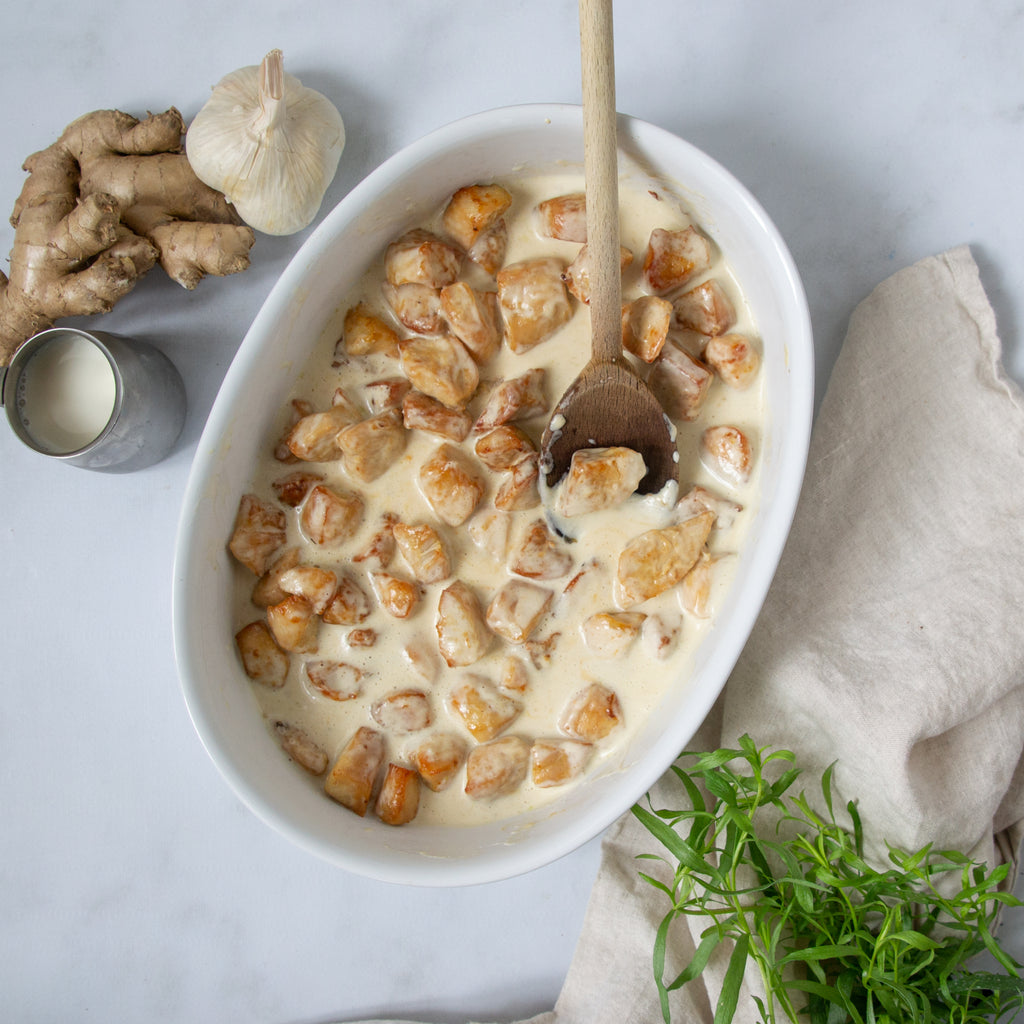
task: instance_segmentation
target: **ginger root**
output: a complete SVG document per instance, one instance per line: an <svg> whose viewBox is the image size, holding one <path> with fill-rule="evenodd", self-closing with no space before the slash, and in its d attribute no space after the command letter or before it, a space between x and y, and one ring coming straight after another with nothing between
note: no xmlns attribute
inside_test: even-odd
<svg viewBox="0 0 1024 1024"><path fill-rule="evenodd" d="M173 281L193 289L205 274L222 276L246 269L255 233L243 223L222 194L199 182L181 149L185 125L180 113L173 108L141 120L115 110L95 111L73 121L53 145L29 157L23 167L29 174L10 219L15 231L8 278L0 271L0 366L6 365L22 342L62 317L107 312L158 260Z"/></svg>

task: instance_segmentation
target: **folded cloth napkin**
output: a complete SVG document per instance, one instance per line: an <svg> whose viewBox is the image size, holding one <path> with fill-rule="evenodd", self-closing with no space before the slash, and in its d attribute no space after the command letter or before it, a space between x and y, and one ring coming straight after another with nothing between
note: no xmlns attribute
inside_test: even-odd
<svg viewBox="0 0 1024 1024"><path fill-rule="evenodd" d="M746 732L760 745L789 748L809 777L836 761L833 785L838 805L856 797L871 859L884 863L886 842L910 851L930 842L994 864L1015 860L1024 830L1024 648L1021 627L1024 581L1024 395L1002 372L995 320L968 247L961 247L903 269L881 284L856 310L815 424L805 484L791 536L758 623L719 701L689 746L698 751L733 745ZM658 853L657 842L627 813L605 834L601 863L574 958L556 1006L527 1024L650 1024L662 1018L651 965L654 935L667 906L664 896L639 878L638 853ZM682 1024L710 1023L724 964L713 959L699 981L671 994L673 1020ZM654 806L682 806L679 782L669 773L651 792ZM692 937L682 927L665 974L671 978L693 952ZM735 1018L739 1023L758 1019L752 998L759 981L752 976Z"/></svg>

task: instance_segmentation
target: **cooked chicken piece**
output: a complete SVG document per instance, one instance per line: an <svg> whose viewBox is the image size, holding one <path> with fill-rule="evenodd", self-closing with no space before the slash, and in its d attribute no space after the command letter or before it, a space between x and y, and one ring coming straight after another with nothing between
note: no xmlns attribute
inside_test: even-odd
<svg viewBox="0 0 1024 1024"><path fill-rule="evenodd" d="M519 714L522 708L516 701L501 692L487 679L474 675L468 675L452 688L449 699L449 706L477 741L482 742L492 739L504 730Z"/></svg>
<svg viewBox="0 0 1024 1024"><path fill-rule="evenodd" d="M750 442L745 433L735 426L719 425L705 430L702 435L701 452L701 460L712 473L729 483L740 484L747 482L751 474L753 458Z"/></svg>
<svg viewBox="0 0 1024 1024"><path fill-rule="evenodd" d="M284 685L288 673L290 661L288 654L278 645L265 623L261 621L255 621L240 629L235 637L236 643L245 672L253 681L270 688L277 689Z"/></svg>
<svg viewBox="0 0 1024 1024"><path fill-rule="evenodd" d="M504 263L508 244L508 228L506 220L502 217L488 230L480 235L467 252L467 257L491 276L495 276Z"/></svg>
<svg viewBox="0 0 1024 1024"><path fill-rule="evenodd" d="M357 494L342 494L324 485L316 485L308 494L299 512L299 523L304 534L310 541L319 545L330 545L342 542L353 535L361 522L363 514L363 501Z"/></svg>
<svg viewBox="0 0 1024 1024"><path fill-rule="evenodd" d="M281 602L269 606L266 610L268 626L275 640L280 647L289 652L313 652L317 650L320 619L313 610L313 606L306 598L296 595L288 595Z"/></svg>
<svg viewBox="0 0 1024 1024"><path fill-rule="evenodd" d="M304 666L306 675L313 688L323 696L333 701L342 702L354 699L361 694L363 673L358 667L342 662L330 660L314 660L306 662Z"/></svg>
<svg viewBox="0 0 1024 1024"><path fill-rule="evenodd" d="M379 477L397 462L406 445L406 433L401 412L396 409L389 409L344 429L337 435L337 445L343 454L345 470L359 481L368 483Z"/></svg>
<svg viewBox="0 0 1024 1024"><path fill-rule="evenodd" d="M441 520L451 526L458 526L467 520L480 502L484 490L482 481L474 468L470 466L460 450L445 442L420 466L418 477L420 490L435 513Z"/></svg>
<svg viewBox="0 0 1024 1024"><path fill-rule="evenodd" d="M479 601L470 587L458 579L440 594L435 625L438 638L438 650L449 667L470 665L480 659L491 645L493 637L487 627Z"/></svg>
<svg viewBox="0 0 1024 1024"><path fill-rule="evenodd" d="M562 785L582 775L593 753L593 748L591 744L575 740L539 739L532 744L530 756L532 781L537 787L546 788Z"/></svg>
<svg viewBox="0 0 1024 1024"><path fill-rule="evenodd" d="M439 583L451 575L451 561L444 543L435 529L428 524L410 525L399 523L394 525L393 532L398 548L417 581L426 584Z"/></svg>
<svg viewBox="0 0 1024 1024"><path fill-rule="evenodd" d="M673 310L672 304L668 300L652 295L642 295L623 307L622 324L622 337L624 348L646 363L651 363L657 358L665 343L672 320Z"/></svg>
<svg viewBox="0 0 1024 1024"><path fill-rule="evenodd" d="M376 631L370 628L363 628L353 629L346 634L345 641L349 648L369 648L376 644L377 636Z"/></svg>
<svg viewBox="0 0 1024 1024"><path fill-rule="evenodd" d="M573 564L573 558L550 530L543 519L537 519L529 527L510 553L508 568L514 574L532 579L556 579L568 574Z"/></svg>
<svg viewBox="0 0 1024 1024"><path fill-rule="evenodd" d="M572 697L563 709L558 722L559 729L570 737L592 743L600 741L622 724L623 718L619 701L614 691L600 683L592 683Z"/></svg>
<svg viewBox="0 0 1024 1024"><path fill-rule="evenodd" d="M397 286L393 286L385 282L382 286L382 293L389 307L403 326L418 334L430 335L439 333L444 329L439 290L423 284L409 283Z"/></svg>
<svg viewBox="0 0 1024 1024"><path fill-rule="evenodd" d="M445 732L432 735L409 753L409 761L416 768L425 784L434 792L444 791L465 760L468 744L460 735Z"/></svg>
<svg viewBox="0 0 1024 1024"><path fill-rule="evenodd" d="M347 311L343 325L343 334L336 347L335 366L341 365L340 357L344 352L351 356L359 356L377 352L381 352L390 356L397 356L399 336L384 320L372 313L367 305L360 303Z"/></svg>
<svg viewBox="0 0 1024 1024"><path fill-rule="evenodd" d="M383 525L372 537L365 548L353 556L353 561L357 563L368 562L367 568L377 567L382 570L388 567L393 557L395 549L395 543L393 535L393 527L398 518L391 513L387 513L382 517Z"/></svg>
<svg viewBox="0 0 1024 1024"><path fill-rule="evenodd" d="M497 682L498 689L509 696L515 697L522 696L526 691L529 685L529 677L527 668L522 659L515 655L509 654L504 657L499 678Z"/></svg>
<svg viewBox="0 0 1024 1024"><path fill-rule="evenodd" d="M401 619L407 618L415 608L420 598L419 586L412 582L385 572L370 572L368 576L381 607L391 616Z"/></svg>
<svg viewBox="0 0 1024 1024"><path fill-rule="evenodd" d="M370 413L374 415L390 409L402 409L403 401L411 389L411 383L404 377L391 377L369 382L363 389L363 394L366 405Z"/></svg>
<svg viewBox="0 0 1024 1024"><path fill-rule="evenodd" d="M644 280L649 289L656 294L661 294L682 286L696 275L709 269L712 261L711 243L701 233L691 226L680 230L653 229L645 254L643 266Z"/></svg>
<svg viewBox="0 0 1024 1024"><path fill-rule="evenodd" d="M286 520L284 512L253 494L249 493L242 496L236 516L233 532L228 545L231 554L242 564L258 576L262 576L276 553L286 543Z"/></svg>
<svg viewBox="0 0 1024 1024"><path fill-rule="evenodd" d="M431 724L432 718L429 698L422 690L412 689L404 689L391 693L374 703L371 709L372 718L386 731L397 734L411 733L425 728Z"/></svg>
<svg viewBox="0 0 1024 1024"><path fill-rule="evenodd" d="M544 393L545 369L536 366L515 379L499 381L489 394L487 401L474 426L474 433L481 434L514 420L521 421L546 412L547 403Z"/></svg>
<svg viewBox="0 0 1024 1024"><path fill-rule="evenodd" d="M450 408L434 398L415 390L410 390L402 402L402 413L404 426L408 429L419 429L458 442L463 441L469 434L473 421L470 415L462 409Z"/></svg>
<svg viewBox="0 0 1024 1024"><path fill-rule="evenodd" d="M701 486L695 485L678 500L675 510L676 518L680 521L708 510L715 514L714 529L726 531L734 524L736 517L743 509L742 505L728 499L722 498Z"/></svg>
<svg viewBox="0 0 1024 1024"><path fill-rule="evenodd" d="M353 625L363 622L368 616L371 610L368 596L358 584L344 573L337 576L337 586L322 614L323 621L329 624L344 625Z"/></svg>
<svg viewBox="0 0 1024 1024"><path fill-rule="evenodd" d="M434 289L440 289L456 280L462 264L463 252L426 230L418 228L411 230L389 245L385 252L385 275L389 284L396 287L408 284L425 285Z"/></svg>
<svg viewBox="0 0 1024 1024"><path fill-rule="evenodd" d="M570 293L585 304L589 304L590 298L590 275L592 260L589 247L584 245L575 258L562 273L562 279ZM620 246L620 273L630 266L634 258L632 251L625 247Z"/></svg>
<svg viewBox="0 0 1024 1024"><path fill-rule="evenodd" d="M679 592L679 600L683 609L698 618L703 619L710 618L714 611L716 589L725 555L712 555L704 551L694 566L682 581Z"/></svg>
<svg viewBox="0 0 1024 1024"><path fill-rule="evenodd" d="M483 365L490 361L499 351L501 336L498 321L497 296L492 292L479 292L463 281L458 281L441 288L440 297L442 314L452 333L461 341L477 363Z"/></svg>
<svg viewBox="0 0 1024 1024"><path fill-rule="evenodd" d="M470 249L479 238L497 224L512 203L512 195L503 187L496 184L475 184L460 188L454 193L442 215L443 230L464 249Z"/></svg>
<svg viewBox="0 0 1024 1024"><path fill-rule="evenodd" d="M335 593L338 581L335 573L314 565L299 564L282 572L278 579L278 584L283 593L305 597L311 604L316 615L322 614Z"/></svg>
<svg viewBox="0 0 1024 1024"><path fill-rule="evenodd" d="M472 540L479 549L491 555L496 561L504 563L508 552L509 517L500 511L484 511L473 517L467 528Z"/></svg>
<svg viewBox="0 0 1024 1024"><path fill-rule="evenodd" d="M418 812L420 792L420 778L416 771L390 762L387 768L375 805L374 811L379 820L388 825L399 826L406 824L413 820Z"/></svg>
<svg viewBox="0 0 1024 1024"><path fill-rule="evenodd" d="M560 260L549 257L524 261L507 266L497 273L498 297L504 324L504 334L511 352L523 353L545 340L572 317L572 306L561 277L564 266Z"/></svg>
<svg viewBox="0 0 1024 1024"><path fill-rule="evenodd" d="M299 470L273 481L272 487L277 497L283 504L294 508L300 505L309 491L314 485L324 482L324 477L319 474L306 471Z"/></svg>
<svg viewBox="0 0 1024 1024"><path fill-rule="evenodd" d="M558 490L555 506L557 512L567 518L618 506L633 494L646 473L646 466L642 455L629 448L616 446L590 449L579 449L573 453L568 471Z"/></svg>
<svg viewBox="0 0 1024 1024"><path fill-rule="evenodd" d="M705 347L704 356L707 363L712 366L724 382L730 386L739 389L747 389L756 377L760 366L760 356L750 340L743 335L735 333L727 333L710 339Z"/></svg>
<svg viewBox="0 0 1024 1024"><path fill-rule="evenodd" d="M645 653L656 660L663 660L671 653L675 646L679 632L679 621L668 621L663 615L648 615L644 620L641 630L641 646Z"/></svg>
<svg viewBox="0 0 1024 1024"><path fill-rule="evenodd" d="M504 424L489 431L477 440L474 449L477 456L489 469L496 471L506 470L525 459L537 455L537 448L528 435L520 428L511 424Z"/></svg>
<svg viewBox="0 0 1024 1024"><path fill-rule="evenodd" d="M696 562L704 546L714 520L714 513L706 511L670 527L646 531L628 543L620 554L616 575L617 602L621 608L627 609L669 589L679 583Z"/></svg>
<svg viewBox="0 0 1024 1024"><path fill-rule="evenodd" d="M440 665L435 645L431 645L425 638L419 637L404 646L402 652L403 656L413 673L425 682L429 684L436 682L440 672Z"/></svg>
<svg viewBox="0 0 1024 1024"><path fill-rule="evenodd" d="M583 243L587 242L586 217L586 194L581 192L555 197L538 203L536 210L538 233L542 236L572 242Z"/></svg>
<svg viewBox="0 0 1024 1024"><path fill-rule="evenodd" d="M287 442L291 430L298 421L303 417L310 414L314 411L313 406L307 400L293 399L291 403L291 413L288 426L280 440L274 448L274 458L278 461L284 463L294 463L299 461L289 448Z"/></svg>
<svg viewBox="0 0 1024 1024"><path fill-rule="evenodd" d="M716 336L726 332L735 323L735 312L731 301L717 280L710 279L678 297L673 302L676 322L681 326L707 335Z"/></svg>
<svg viewBox="0 0 1024 1024"><path fill-rule="evenodd" d="M278 720L273 727L280 745L288 757L313 776L321 776L327 768L328 760L326 752L301 728Z"/></svg>
<svg viewBox="0 0 1024 1024"><path fill-rule="evenodd" d="M400 358L402 369L415 389L435 399L450 408L461 408L475 392L479 382L479 373L475 362L467 350L458 339L448 336L432 336L409 339L400 344Z"/></svg>
<svg viewBox="0 0 1024 1024"><path fill-rule="evenodd" d="M523 580L509 580L498 591L488 606L486 621L492 631L510 643L521 644L530 636L551 605L552 593L548 590Z"/></svg>
<svg viewBox="0 0 1024 1024"><path fill-rule="evenodd" d="M344 409L351 417L351 422L355 422L362 418L363 414L360 408L350 397L343 387L340 386L335 388L331 398L331 408L336 410L340 407Z"/></svg>
<svg viewBox="0 0 1024 1024"><path fill-rule="evenodd" d="M585 645L595 654L604 658L616 658L625 653L639 635L646 616L642 613L630 612L600 612L592 615L583 621L580 628Z"/></svg>
<svg viewBox="0 0 1024 1024"><path fill-rule="evenodd" d="M539 670L549 665L560 636L560 632L554 632L541 639L530 638L522 645L529 655L533 667Z"/></svg>
<svg viewBox="0 0 1024 1024"><path fill-rule="evenodd" d="M251 597L254 604L263 608L282 601L287 593L280 585L280 578L283 573L299 564L301 555L298 548L288 548L274 560L267 570L259 579L253 589Z"/></svg>
<svg viewBox="0 0 1024 1024"><path fill-rule="evenodd" d="M699 415L713 380L712 372L670 338L653 364L648 383L659 404L669 417L677 420L692 421Z"/></svg>
<svg viewBox="0 0 1024 1024"><path fill-rule="evenodd" d="M540 504L539 481L539 455L535 454L512 466L504 475L494 495L494 504L497 509L507 512L527 510L536 507Z"/></svg>
<svg viewBox="0 0 1024 1024"><path fill-rule="evenodd" d="M377 776L385 758L385 744L381 733L367 727L360 727L339 755L325 781L325 791L327 795L360 816L364 816L369 806Z"/></svg>
<svg viewBox="0 0 1024 1024"><path fill-rule="evenodd" d="M489 799L510 793L520 786L528 773L530 744L522 737L513 735L479 744L472 749L467 759L465 792L471 799Z"/></svg>
<svg viewBox="0 0 1024 1024"><path fill-rule="evenodd" d="M359 417L358 411L345 402L326 411L313 413L300 419L292 429L287 438L288 449L298 458L304 461L317 462L331 461L341 458L342 453L336 442L336 437L340 431L358 421Z"/></svg>

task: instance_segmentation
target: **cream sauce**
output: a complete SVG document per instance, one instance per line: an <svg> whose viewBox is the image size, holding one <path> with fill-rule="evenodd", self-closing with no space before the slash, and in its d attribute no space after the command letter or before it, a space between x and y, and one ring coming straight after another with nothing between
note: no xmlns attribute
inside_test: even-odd
<svg viewBox="0 0 1024 1024"><path fill-rule="evenodd" d="M454 530L439 521L414 483L417 469L442 440L425 432L409 430L404 454L384 475L367 485L347 478L341 462L284 466L269 454L288 427L290 410L283 408L276 435L268 439L266 459L254 469L251 491L270 497L272 481L299 467L324 475L328 484L363 496L367 511L358 534L338 549L322 551L302 537L290 511L288 544L300 546L305 562L362 576L351 555L364 549L387 512L410 524L428 522L439 531L452 556L452 577L428 586L410 618L395 620L376 607L364 624L378 633L374 647L349 649L343 639L351 627L321 625L319 650L313 655L292 655L288 681L280 690L253 686L267 722L285 721L305 729L326 751L331 763L359 725L377 728L368 711L378 699L400 688L421 687L432 695L433 729L458 732L472 744L472 739L446 705L450 687L468 673L498 681L505 657L517 654L527 666L529 681L520 716L505 731L532 739L558 737L557 719L569 698L592 680L613 688L621 704L625 724L597 745L588 773L614 754L655 709L668 688L684 685L695 653L712 622L684 612L677 587L635 608L680 627L674 651L664 660L653 659L638 640L618 659L600 658L584 644L579 625L592 613L615 610L612 584L618 555L626 540L671 518L665 502L634 497L618 509L588 515L570 551L575 565L563 579L543 582L556 597L533 636L540 639L559 634L550 663L536 668L525 654L496 637L486 656L468 668L447 668L437 656L437 681L427 685L412 672L402 649L412 643L437 654L435 617L439 592L457 577L475 589L484 607L503 582L512 578L504 563L473 543L467 524ZM739 550L757 506L759 441L764 415L761 379L742 392L715 381L697 421L678 424L680 494L696 483L741 505L744 510L727 529L713 530L708 549L722 554ZM396 360L378 354L356 358L335 371L330 367L344 312L361 299L388 322L395 323L381 296L383 253L354 294L346 297L297 380L293 394L319 410L328 408L337 386L358 402L362 384L401 373ZM573 299L573 319L528 353L514 354L505 347L481 372L481 396L487 397L485 382L516 377L535 365L544 365L549 413L518 423L538 445L552 407L589 357L589 318L585 306ZM581 176L569 173L518 178L500 182L513 194L505 265L537 256L556 256L570 264L581 246L538 236L532 211L540 200L583 190ZM625 182L620 186L621 241L635 256L623 275L623 302L642 294L641 266L652 228L678 229L690 223L687 213L669 198ZM507 817L560 795L565 787L537 788L528 778L514 794L476 802L463 793L464 769L444 792L434 793L423 786L417 822L467 824ZM750 437L756 459L752 478L740 488L712 477L697 456L701 431L716 422L739 426ZM315 693L304 676L305 659L334 659L357 665L365 672L361 698L337 703ZM709 273L725 285L738 313L734 330L756 339L755 326L722 256L718 252ZM236 628L257 617L250 595L254 577L238 569ZM407 752L424 739L427 731L388 738L388 759L401 763ZM507 514L511 544L544 513L537 509ZM488 515L499 476L478 464L488 486L475 516ZM493 280L468 263L461 276L471 284L493 290ZM397 553L391 571L411 578ZM564 586L581 570L592 566L567 593ZM472 435L462 445L470 455L476 438ZM421 226L439 230L439 221Z"/></svg>

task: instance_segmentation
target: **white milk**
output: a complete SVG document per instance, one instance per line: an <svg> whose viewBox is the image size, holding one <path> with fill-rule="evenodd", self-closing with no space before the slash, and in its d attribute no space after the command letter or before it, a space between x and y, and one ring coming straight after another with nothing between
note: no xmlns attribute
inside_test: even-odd
<svg viewBox="0 0 1024 1024"><path fill-rule="evenodd" d="M88 339L77 334L67 333L46 344L28 361L19 383L17 403L22 422L34 441L41 447L58 454L74 452L86 446L98 437L110 420L116 399L116 384L113 370L104 353Z"/></svg>

